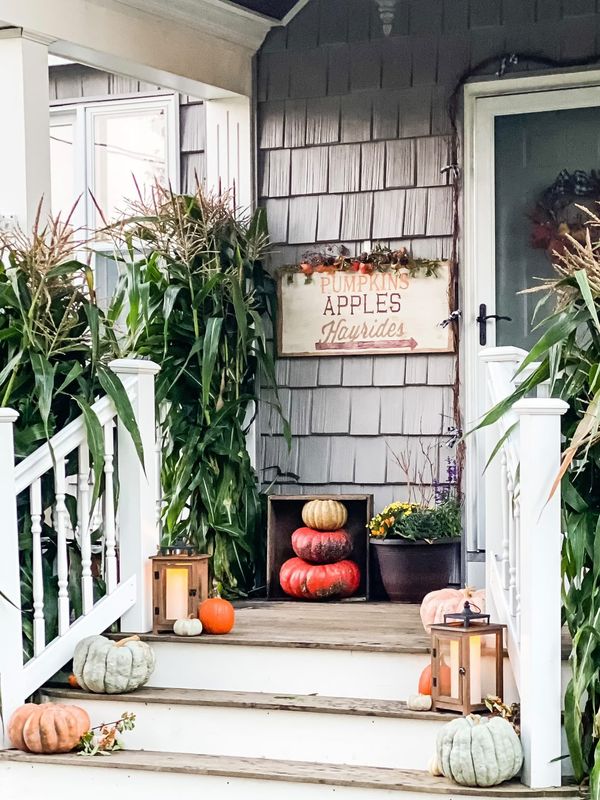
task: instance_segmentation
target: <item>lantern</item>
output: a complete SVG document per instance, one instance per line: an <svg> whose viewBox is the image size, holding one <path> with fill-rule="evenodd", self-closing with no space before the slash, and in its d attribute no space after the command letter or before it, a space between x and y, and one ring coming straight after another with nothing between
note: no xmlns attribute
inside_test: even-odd
<svg viewBox="0 0 600 800"><path fill-rule="evenodd" d="M191 546L181 542L175 542L172 546L160 548L159 553L152 558L153 582L153 633L172 632L175 620L197 614L198 604L208 597L208 556L197 554Z"/></svg>
<svg viewBox="0 0 600 800"><path fill-rule="evenodd" d="M436 710L452 710L466 715L486 710L485 699L488 695L503 697L503 634L505 626L491 623L489 615L473 611L470 603L465 602L463 612L444 615L444 624L431 625L432 647L431 672L432 676L432 708Z"/></svg>

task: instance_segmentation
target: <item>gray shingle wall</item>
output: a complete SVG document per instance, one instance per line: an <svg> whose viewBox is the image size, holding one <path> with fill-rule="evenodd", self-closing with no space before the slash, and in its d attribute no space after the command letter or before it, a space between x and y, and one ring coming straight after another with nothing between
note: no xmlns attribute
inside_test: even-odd
<svg viewBox="0 0 600 800"><path fill-rule="evenodd" d="M447 101L458 77L470 66L495 54L521 50L562 58L584 58L595 51L599 18L594 0L398 0L391 37L385 39L374 0L311 0L286 28L271 31L257 59L258 139L258 184L261 203L267 207L272 240L277 244L272 266L299 262L302 252L316 243L343 242L355 253L375 240L410 248L415 256L441 258L451 255L451 187L441 169L448 161L449 130ZM281 426L272 411L261 414L261 465L299 473L299 486L284 480L278 488L280 492L373 491L376 506L407 494L407 476L397 462L410 460L410 479L427 483L421 444L443 463L447 456L441 435L452 422L453 359L452 355L293 359L279 361L278 373L283 403L290 415L294 439L290 453L281 439Z"/></svg>
<svg viewBox="0 0 600 800"><path fill-rule="evenodd" d="M50 83L50 101L55 101L91 99L98 99L110 96L134 96L138 94L155 92L161 88L131 78L101 71L79 64L52 66L49 71ZM194 192L197 180L203 181L206 173L205 139L206 135L205 108L203 103L190 97L182 97L180 109L180 159L181 191ZM278 164L277 172L281 171L275 155L275 160ZM282 194L287 194L287 188Z"/></svg>

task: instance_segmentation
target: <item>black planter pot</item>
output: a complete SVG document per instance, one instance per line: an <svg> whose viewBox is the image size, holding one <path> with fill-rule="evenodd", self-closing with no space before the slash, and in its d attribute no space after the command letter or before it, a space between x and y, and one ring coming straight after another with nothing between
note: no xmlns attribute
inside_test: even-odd
<svg viewBox="0 0 600 800"><path fill-rule="evenodd" d="M408 541L400 539L370 539L370 559L372 599L419 603L428 592L448 586L453 579L458 580L460 561L460 537L437 540L430 543Z"/></svg>

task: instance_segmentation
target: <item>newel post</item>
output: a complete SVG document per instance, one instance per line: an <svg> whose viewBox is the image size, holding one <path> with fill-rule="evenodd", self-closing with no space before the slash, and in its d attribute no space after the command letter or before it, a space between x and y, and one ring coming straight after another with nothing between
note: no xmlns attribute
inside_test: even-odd
<svg viewBox="0 0 600 800"><path fill-rule="evenodd" d="M524 752L523 781L535 789L561 785L561 761L555 761L561 754L561 512L560 486L550 499L550 490L559 472L561 456L561 417L569 407L563 400L547 398L534 398L520 400L513 408L519 419L520 489L521 530L520 547L520 663L521 736Z"/></svg>
<svg viewBox="0 0 600 800"><path fill-rule="evenodd" d="M159 533L156 515L156 429L154 379L160 368L155 362L139 359L117 359L108 365L122 381L130 377L135 377L135 385L129 395L141 438L144 455L144 466L140 461L131 437L121 422L118 422L118 467L120 487L118 514L119 523L120 579L125 580L136 575L136 601L134 606L124 614L121 620L121 629L126 632L146 633L152 629L152 582L150 557L156 554L159 541Z"/></svg>
<svg viewBox="0 0 600 800"><path fill-rule="evenodd" d="M24 702L22 687L23 654L18 531L15 477L13 426L18 417L17 412L7 408L0 408L0 507L2 514L0 572L0 630L2 634L2 645L0 649L0 697L2 717L2 733L0 740L4 747L8 747L7 730L8 721L13 711Z"/></svg>

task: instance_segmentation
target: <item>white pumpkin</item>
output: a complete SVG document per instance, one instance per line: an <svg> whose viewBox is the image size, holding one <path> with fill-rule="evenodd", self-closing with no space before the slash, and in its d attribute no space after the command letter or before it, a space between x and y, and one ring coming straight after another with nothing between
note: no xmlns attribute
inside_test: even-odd
<svg viewBox="0 0 600 800"><path fill-rule="evenodd" d="M173 631L175 635L182 636L196 636L201 634L203 629L201 621L193 615L189 615L189 618L180 619L176 620L173 626Z"/></svg>
<svg viewBox="0 0 600 800"><path fill-rule="evenodd" d="M409 710L418 711L429 711L432 707L432 699L430 695L420 694L413 694L408 697L407 706Z"/></svg>
<svg viewBox="0 0 600 800"><path fill-rule="evenodd" d="M436 765L445 777L453 780L460 785L486 787L494 786L515 777L521 769L523 758L522 746L519 738L511 724L501 717L488 718L477 715L470 715L452 721L444 726L438 734L436 749Z"/></svg>
<svg viewBox="0 0 600 800"><path fill-rule="evenodd" d="M428 633L431 625L444 623L444 614L461 612L466 601L477 607L480 611L485 612L485 590L477 590L470 586L463 589L446 588L433 591L424 596L420 609L420 616L425 629Z"/></svg>
<svg viewBox="0 0 600 800"><path fill-rule="evenodd" d="M301 514L304 524L309 528L320 531L332 531L342 529L348 520L348 513L346 508L341 502L330 499L314 499L304 504Z"/></svg>
<svg viewBox="0 0 600 800"><path fill-rule="evenodd" d="M85 690L96 693L118 694L132 691L147 682L153 672L155 663L154 653L148 644L140 640L138 636L133 636L117 641L110 640L103 636L91 636L80 641L76 647L73 660L73 672L80 687Z"/></svg>

